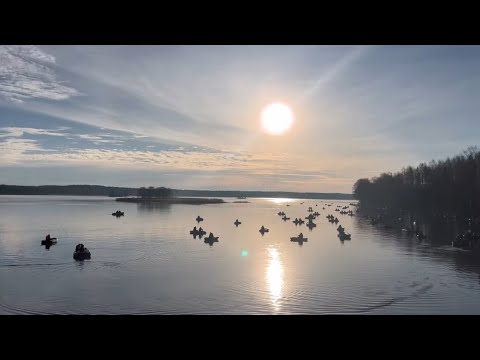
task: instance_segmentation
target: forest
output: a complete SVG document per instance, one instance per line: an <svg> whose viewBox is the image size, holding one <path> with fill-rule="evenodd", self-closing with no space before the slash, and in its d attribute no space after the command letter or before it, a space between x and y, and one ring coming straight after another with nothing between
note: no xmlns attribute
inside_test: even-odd
<svg viewBox="0 0 480 360"><path fill-rule="evenodd" d="M428 163L421 163L415 167L409 166L396 173L383 173L376 177L370 179L366 178L358 179L353 186L354 197L359 200L362 207L388 208L398 208L408 210L423 210L435 212L469 214L476 217L480 212L480 150L475 146L471 146L456 156L442 160L433 160Z"/></svg>

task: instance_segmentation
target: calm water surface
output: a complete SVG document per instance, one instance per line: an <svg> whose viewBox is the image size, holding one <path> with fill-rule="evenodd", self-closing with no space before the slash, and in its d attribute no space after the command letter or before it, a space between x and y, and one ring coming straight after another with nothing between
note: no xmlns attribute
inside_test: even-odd
<svg viewBox="0 0 480 360"><path fill-rule="evenodd" d="M202 205L174 205L162 208L115 202L112 198L45 196L0 196L0 314L375 314L480 314L480 257L478 253L451 248L451 228L427 228L428 238L421 242L400 232L372 226L360 216L351 217L334 212L335 206L349 201L294 200L284 199L248 199L249 203L233 203ZM188 234L196 223L197 214L205 219L199 226L221 238L211 246ZM310 231L304 225L295 226L291 220L308 215L308 205L320 212L321 216L315 220L317 227ZM335 214L352 237L351 241L340 242L336 234L336 225L329 224L325 216L329 213ZM77 262L71 257L76 243L83 243L92 253L91 261ZM59 238L58 243L47 250L39 244L47 233ZM301 230L308 239L302 246L290 241L290 237L298 235ZM276 213L282 209L291 219L285 223ZM118 219L110 214L119 208L126 215ZM262 237L258 230L263 224L271 231ZM243 223L237 228L232 224L237 217ZM324 203L334 203L332 207L321 210Z"/></svg>

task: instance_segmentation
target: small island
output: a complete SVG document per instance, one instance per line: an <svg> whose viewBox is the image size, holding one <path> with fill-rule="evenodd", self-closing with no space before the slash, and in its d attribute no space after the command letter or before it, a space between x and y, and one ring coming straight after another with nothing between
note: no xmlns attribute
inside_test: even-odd
<svg viewBox="0 0 480 360"><path fill-rule="evenodd" d="M138 197L124 197L116 198L116 201L122 202L135 203L146 203L169 204L186 204L191 205L214 204L225 203L224 199L210 198L196 198L180 197L176 197L172 189L164 187L155 188L152 186L148 188L143 187L138 190Z"/></svg>

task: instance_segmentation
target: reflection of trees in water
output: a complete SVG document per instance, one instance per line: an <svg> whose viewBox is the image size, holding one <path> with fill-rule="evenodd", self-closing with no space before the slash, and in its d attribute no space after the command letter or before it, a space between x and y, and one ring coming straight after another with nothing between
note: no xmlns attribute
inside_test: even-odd
<svg viewBox="0 0 480 360"><path fill-rule="evenodd" d="M458 272L478 274L480 283L480 250L476 249L468 250L463 250L456 248L451 248L451 242L460 234L470 228L474 231L477 231L475 224L470 226L467 222L461 220L447 219L419 212L403 212L400 217L398 211L387 212L387 211L382 212L385 223L380 223L376 225L371 225L369 220L366 215L374 215L373 213L369 213L362 211L361 216L359 212L355 218L355 225L357 229L363 232L377 234L371 238L380 244L384 244L388 240L404 252L414 255L426 257L436 262L449 262ZM418 229L428 236L423 240L418 240L414 234L402 233L401 229L408 226L413 227L414 220ZM389 229L385 229L385 224L394 226Z"/></svg>
<svg viewBox="0 0 480 360"><path fill-rule="evenodd" d="M172 204L161 202L152 202L148 203L138 203L137 206L137 210L143 212L166 212L170 211L171 205Z"/></svg>

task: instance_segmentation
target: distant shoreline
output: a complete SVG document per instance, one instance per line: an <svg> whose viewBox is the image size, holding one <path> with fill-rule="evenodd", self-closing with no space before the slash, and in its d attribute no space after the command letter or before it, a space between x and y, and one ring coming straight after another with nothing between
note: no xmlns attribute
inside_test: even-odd
<svg viewBox="0 0 480 360"><path fill-rule="evenodd" d="M134 198L116 198L116 201L123 202L133 203L150 204L154 203L157 204L184 204L193 205L212 204L216 204L227 203L223 199L209 198L154 198L150 199Z"/></svg>
<svg viewBox="0 0 480 360"><path fill-rule="evenodd" d="M133 188L93 185L51 185L33 186L11 185L0 184L0 195L53 195L76 196L106 196L115 198L138 196L138 188ZM209 198L216 198L235 197L239 200L253 198L279 198L302 199L335 200L354 200L353 194L337 193L323 193L301 192L279 191L228 190L190 190L172 189L174 197L185 197L192 198L196 197Z"/></svg>

